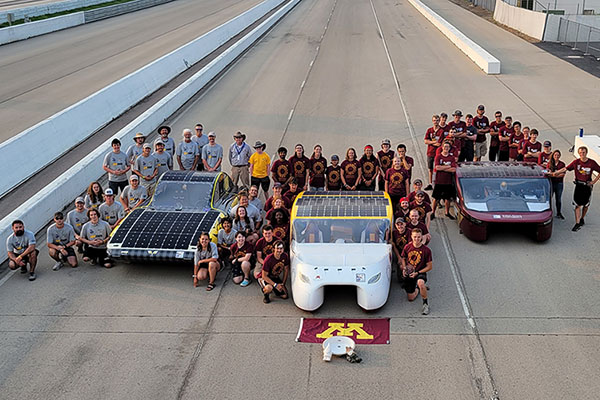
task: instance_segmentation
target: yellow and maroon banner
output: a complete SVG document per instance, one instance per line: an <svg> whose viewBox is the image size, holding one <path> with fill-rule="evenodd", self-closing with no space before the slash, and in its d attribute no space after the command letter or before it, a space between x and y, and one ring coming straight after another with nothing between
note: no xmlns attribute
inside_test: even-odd
<svg viewBox="0 0 600 400"><path fill-rule="evenodd" d="M346 336L352 338L356 344L390 344L390 322L389 318L366 319L338 319L302 318L296 341L310 343L321 343L326 339L333 336Z"/></svg>

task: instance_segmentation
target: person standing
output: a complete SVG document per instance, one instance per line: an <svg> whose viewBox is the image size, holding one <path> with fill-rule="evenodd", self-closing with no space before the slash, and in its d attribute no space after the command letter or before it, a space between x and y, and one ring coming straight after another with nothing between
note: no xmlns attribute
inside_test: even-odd
<svg viewBox="0 0 600 400"><path fill-rule="evenodd" d="M158 170L157 177L161 177L163 173L173 169L173 160L170 154L164 151L164 143L161 141L155 143L155 152L151 154L157 161L157 168Z"/></svg>
<svg viewBox="0 0 600 400"><path fill-rule="evenodd" d="M246 135L238 131L233 135L234 143L230 146L228 155L232 170L232 176L233 183L237 186L239 181L241 181L243 187L247 189L250 185L249 174L249 160L252 154L252 150L249 145L245 143Z"/></svg>
<svg viewBox="0 0 600 400"><path fill-rule="evenodd" d="M257 186L262 188L265 201L269 198L269 194L270 180L268 174L271 161L270 157L265 151L267 145L257 140L254 146L255 152L250 157L249 161L250 165L251 185Z"/></svg>
<svg viewBox="0 0 600 400"><path fill-rule="evenodd" d="M454 119L448 125L454 139L454 144L460 151L463 147L463 142L466 137L466 130L467 126L465 122L461 120L463 115L461 110L456 110L452 115Z"/></svg>
<svg viewBox="0 0 600 400"><path fill-rule="evenodd" d="M220 172L223 158L223 147L219 144L216 143L216 134L213 132L209 132L208 137L209 143L203 147L201 157L204 168L205 171L214 172Z"/></svg>
<svg viewBox="0 0 600 400"><path fill-rule="evenodd" d="M56 212L54 215L54 222L47 230L47 245L50 257L56 261L56 262L52 269L57 272L66 262L73 268L77 267L77 258L73 247L76 243L75 232L72 226L64 222L64 216L62 212Z"/></svg>
<svg viewBox="0 0 600 400"><path fill-rule="evenodd" d="M313 153L310 159L309 180L309 187L311 191L324 191L326 182L325 181L325 177L327 169L327 162L326 158L322 154L322 146L318 144L314 146Z"/></svg>
<svg viewBox="0 0 600 400"><path fill-rule="evenodd" d="M123 205L119 202L115 202L115 195L112 190L113 189L108 188L105 193L105 202L100 205L98 209L100 213L100 218L105 221L110 225L111 231L121 222L125 215Z"/></svg>
<svg viewBox="0 0 600 400"><path fill-rule="evenodd" d="M377 179L380 173L379 163L378 159L374 156L373 151L373 147L370 145L366 145L364 149L364 154L359 161L360 163L361 172L362 180L359 187L359 190L370 191L375 191L376 187Z"/></svg>
<svg viewBox="0 0 600 400"><path fill-rule="evenodd" d="M440 200L444 200L445 214L449 219L453 220L456 218L450 214L450 205L456 196L456 192L453 180L456 169L456 160L454 156L450 155L451 144L448 142L444 142L441 153L437 155L434 164L434 169L436 173L434 189L432 195L433 199L431 219L435 219L435 211Z"/></svg>
<svg viewBox="0 0 600 400"><path fill-rule="evenodd" d="M428 303L427 280L427 272L432 271L432 255L431 251L427 246L423 244L422 235L420 229L413 229L411 232L411 242L406 245L402 251L401 256L401 265L403 280L403 287L406 292L409 301L414 301L420 293L423 301L422 314L427 316L430 312L430 307Z"/></svg>
<svg viewBox="0 0 600 400"><path fill-rule="evenodd" d="M108 181L109 187L116 193L123 190L127 184L127 173L131 167L127 154L121 152L121 143L118 138L113 139L111 144L113 150L105 156L103 163L103 168L108 174Z"/></svg>
<svg viewBox="0 0 600 400"><path fill-rule="evenodd" d="M539 154L542 150L542 144L537 141L538 136L538 132L535 128L530 131L529 140L523 143L522 148L523 153L524 157L523 161L526 162L537 163Z"/></svg>
<svg viewBox="0 0 600 400"><path fill-rule="evenodd" d="M486 135L490 132L490 126L488 118L484 115L485 111L485 108L482 104L477 107L477 114L473 120L473 124L477 130L477 137L475 141L474 161L480 161L486 155L487 151L487 139Z"/></svg>
<svg viewBox="0 0 600 400"><path fill-rule="evenodd" d="M120 201L123 206L125 213L128 213L134 209L142 205L147 198L148 194L148 190L144 187L139 185L139 177L136 175L132 175L130 178L130 184L122 192L120 197Z"/></svg>
<svg viewBox="0 0 600 400"><path fill-rule="evenodd" d="M195 135L192 136L192 141L197 144L198 148L198 154L201 158L203 147L209 143L209 140L207 136L203 134L203 125L199 123L195 125ZM204 171L204 165L201 161L198 162L196 167L198 171Z"/></svg>
<svg viewBox="0 0 600 400"><path fill-rule="evenodd" d="M27 265L29 265L29 281L34 281L36 278L35 270L37 263L37 257L40 251L36 249L36 239L34 233L25 229L23 221L19 220L14 220L11 225L13 233L9 235L6 241L6 246L9 263L8 264L10 270L15 270L19 268L22 275L28 272Z"/></svg>
<svg viewBox="0 0 600 400"><path fill-rule="evenodd" d="M470 114L466 114L466 122L465 135L462 141L462 146L459 157L459 161L465 161L469 162L473 161L474 157L474 145L477 138L477 130L473 123L473 116Z"/></svg>
<svg viewBox="0 0 600 400"><path fill-rule="evenodd" d="M143 148L142 154L137 157L132 167L133 174L137 175L141 182L142 186L148 188L152 186L156 181L156 177L158 174L158 162L156 158L151 155L152 146L148 143L144 143Z"/></svg>
<svg viewBox="0 0 600 400"><path fill-rule="evenodd" d="M429 178L428 185L424 190L432 190L433 176L433 171L434 161L436 153L437 148L441 146L440 138L443 136L444 131L442 127L440 127L440 117L437 115L433 115L432 120L433 126L427 129L425 135L424 142L427 146L427 163L429 174Z"/></svg>
<svg viewBox="0 0 600 400"><path fill-rule="evenodd" d="M160 126L157 130L158 134L159 132L160 137L155 140L154 145L158 142L162 142L165 148L165 152L169 153L174 159L175 155L175 151L176 147L175 142L172 138L168 137L172 129L168 126Z"/></svg>
<svg viewBox="0 0 600 400"><path fill-rule="evenodd" d="M308 173L310 169L310 161L304 154L304 148L302 144L297 144L295 147L295 152L293 156L289 158L289 162L292 169L292 173L293 177L297 179L298 184L302 191L308 190Z"/></svg>
<svg viewBox="0 0 600 400"><path fill-rule="evenodd" d="M273 293L283 299L288 299L288 292L285 285L288 278L290 266L290 260L288 255L284 250L284 241L278 240L273 244L273 253L266 257L263 264L261 277L257 280L260 286L264 297L263 300L264 304L270 303L270 294Z"/></svg>
<svg viewBox="0 0 600 400"><path fill-rule="evenodd" d="M490 129L489 134L490 134L489 157L489 161L497 161L498 159L499 148L500 144L499 139L499 135L500 129L504 127L505 123L502 119L502 111L495 111L495 120L490 123Z"/></svg>
<svg viewBox="0 0 600 400"><path fill-rule="evenodd" d="M510 136L509 141L509 161L517 161L519 153L524 136L521 130L521 123L517 121L513 123L514 131Z"/></svg>
<svg viewBox="0 0 600 400"><path fill-rule="evenodd" d="M192 131L189 129L184 129L182 135L184 140L177 145L176 152L177 161L179 166L180 170L192 171L196 170L199 158L199 154L198 145L191 140L192 136Z"/></svg>
<svg viewBox="0 0 600 400"><path fill-rule="evenodd" d="M341 166L339 164L339 156L335 154L331 156L331 165L328 166L326 170L326 186L328 191L340 191L342 188L341 174L342 174L341 170Z"/></svg>
<svg viewBox="0 0 600 400"><path fill-rule="evenodd" d="M360 162L356 158L356 152L354 148L348 148L345 159L341 165L341 178L344 190L353 191L357 190L362 178L362 172L360 166Z"/></svg>
<svg viewBox="0 0 600 400"><path fill-rule="evenodd" d="M414 165L414 159L411 157L406 155L407 150L406 145L402 144L398 144L396 152L396 157L400 159L402 167L406 171L409 182L410 185L412 176L412 169Z"/></svg>
<svg viewBox="0 0 600 400"><path fill-rule="evenodd" d="M547 140L547 141L544 142L542 151L539 153L537 163L539 165L545 169L547 169L552 155L552 147L551 142Z"/></svg>
<svg viewBox="0 0 600 400"><path fill-rule="evenodd" d="M392 168L388 169L385 179L385 191L389 194L394 210L399 208L400 199L408 195L409 189L408 177L406 171L402 166L402 161L397 157L393 159Z"/></svg>
<svg viewBox="0 0 600 400"><path fill-rule="evenodd" d="M111 230L108 223L100 219L99 211L95 209L90 209L87 214L88 214L89 221L83 225L78 239L87 245L84 251L84 256L83 260L86 262L92 262L92 264L102 264L106 268L112 268L112 262L107 253L107 247L106 245L110 239Z"/></svg>
<svg viewBox="0 0 600 400"><path fill-rule="evenodd" d="M381 145L381 149L377 153L377 157L379 162L380 168L380 173L378 181L378 189L381 191L385 190L385 176L388 170L392 165L392 161L394 157L394 153L391 149L391 143L390 139L383 139Z"/></svg>
<svg viewBox="0 0 600 400"><path fill-rule="evenodd" d="M130 146L127 150L126 154L128 158L129 164L132 165L137 157L142 154L143 149L143 145L145 141L146 137L143 133L137 132L134 137L133 140L135 144Z"/></svg>
<svg viewBox="0 0 600 400"><path fill-rule="evenodd" d="M499 143L498 161L509 161L509 157L510 153L509 146L510 137L514 132L514 128L512 124L512 116L506 116L505 118L504 125L499 131L498 137Z"/></svg>
<svg viewBox="0 0 600 400"><path fill-rule="evenodd" d="M76 236L80 235L81 229L84 224L89 221L85 208L84 204L84 197L77 197L75 201L75 209L68 212L67 215L67 221L74 229ZM78 253L83 253L83 243L76 238L76 245L78 249Z"/></svg>
<svg viewBox="0 0 600 400"><path fill-rule="evenodd" d="M566 166L564 162L560 160L561 156L560 150L555 150L551 155L550 159L548 162L548 170L547 175L550 177L552 186L552 195L555 201L556 217L564 220L565 218L562 214L561 210L562 206L562 195L564 187L564 181L565 171L561 172Z"/></svg>

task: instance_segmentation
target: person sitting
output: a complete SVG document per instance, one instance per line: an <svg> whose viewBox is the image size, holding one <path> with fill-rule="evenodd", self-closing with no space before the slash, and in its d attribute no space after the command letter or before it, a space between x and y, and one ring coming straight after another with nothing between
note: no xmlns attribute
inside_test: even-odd
<svg viewBox="0 0 600 400"><path fill-rule="evenodd" d="M291 208L291 204L287 198L283 197L282 189L283 189L282 185L277 182L277 183L274 184L273 189L273 195L265 202L264 211L268 212L273 206L273 201L278 198L283 198L285 208L287 209Z"/></svg>
<svg viewBox="0 0 600 400"><path fill-rule="evenodd" d="M264 297L263 301L265 304L270 303L270 293L274 292L279 297L286 300L289 296L285 284L289 275L290 261L288 254L284 252L285 245L281 240L275 241L273 254L269 255L264 261L262 270L262 274L258 281L263 293Z"/></svg>
<svg viewBox="0 0 600 400"><path fill-rule="evenodd" d="M225 262L229 263L230 251L231 246L235 243L235 235L237 231L232 229L233 226L231 218L227 217L223 217L221 220L221 224L222 228L218 230L217 239L217 246L219 255L219 259Z"/></svg>
<svg viewBox="0 0 600 400"><path fill-rule="evenodd" d="M416 194L414 201L410 203L409 207L411 210L417 210L419 213L419 221L423 222L429 229L430 223L430 217L433 211L430 205L425 200L425 192L419 190Z"/></svg>
<svg viewBox="0 0 600 400"><path fill-rule="evenodd" d="M410 219L409 215L410 211L410 204L408 198L409 197L402 197L399 202L399 207L396 206L396 209L394 214L394 218L403 218L407 223Z"/></svg>
<svg viewBox="0 0 600 400"><path fill-rule="evenodd" d="M281 198L277 198L273 200L273 206L267 213L265 217L266 221L271 219L274 212L274 211L279 210L283 211L288 217L289 219L290 214L288 209L285 206L285 201Z"/></svg>
<svg viewBox="0 0 600 400"><path fill-rule="evenodd" d="M249 194L243 191L238 194L238 204L230 210L230 217L235 218L237 211L238 207L241 206L246 207L247 214L253 221L255 229L259 229L262 222L261 208L257 208L257 207L250 203L250 199Z"/></svg>
<svg viewBox="0 0 600 400"><path fill-rule="evenodd" d="M282 240L285 244L289 243L289 218L288 214L282 209L278 209L272 214L269 220L273 230L274 235L278 240Z"/></svg>
<svg viewBox="0 0 600 400"><path fill-rule="evenodd" d="M255 231L255 227L254 222L247 214L247 209L243 206L239 206L236 211L236 214L233 223L233 229L237 232L243 232L247 241L252 245L258 240L258 236Z"/></svg>
<svg viewBox="0 0 600 400"><path fill-rule="evenodd" d="M215 287L215 278L220 269L218 246L210 240L210 235L206 232L202 232L200 236L194 258L194 287L197 287L198 281L209 280L206 291L212 291Z"/></svg>
<svg viewBox="0 0 600 400"><path fill-rule="evenodd" d="M230 258L232 262L232 266L233 282L243 287L247 286L251 283L250 276L250 272L253 267L255 262L253 256L254 248L246 239L245 233L242 231L238 231L235 236L236 242L231 247L231 254Z"/></svg>
<svg viewBox="0 0 600 400"><path fill-rule="evenodd" d="M392 234L393 264L398 265L398 279L400 283L402 280L402 275L400 265L401 254L404 247L407 244L411 241L410 234L406 227L406 221L400 217L395 220L394 228Z"/></svg>

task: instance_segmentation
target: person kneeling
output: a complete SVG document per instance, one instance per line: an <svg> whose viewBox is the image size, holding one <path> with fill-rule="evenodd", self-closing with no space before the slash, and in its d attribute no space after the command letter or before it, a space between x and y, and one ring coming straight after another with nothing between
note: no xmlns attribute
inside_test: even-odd
<svg viewBox="0 0 600 400"><path fill-rule="evenodd" d="M422 315L428 315L430 311L428 301L428 296L426 283L427 281L427 272L432 269L432 254L429 248L423 244L422 231L418 228L411 230L411 238L412 242L407 244L404 248L401 255L401 260L403 280L403 287L407 294L408 301L414 301L420 293L423 300Z"/></svg>
<svg viewBox="0 0 600 400"><path fill-rule="evenodd" d="M270 303L270 293L274 292L279 297L286 300L289 296L285 283L289 275L290 261L288 254L284 252L284 242L278 239L273 246L274 249L272 254L266 257L262 269L262 274L258 281L262 289L262 292L264 296L263 303Z"/></svg>
<svg viewBox="0 0 600 400"><path fill-rule="evenodd" d="M220 270L219 255L217 245L211 242L209 234L206 232L202 232L200 236L195 254L194 261L195 265L193 279L194 277L194 287L197 287L198 281L202 281L208 278L209 282L206 289L208 291L212 291L215 286L215 280L217 272Z"/></svg>

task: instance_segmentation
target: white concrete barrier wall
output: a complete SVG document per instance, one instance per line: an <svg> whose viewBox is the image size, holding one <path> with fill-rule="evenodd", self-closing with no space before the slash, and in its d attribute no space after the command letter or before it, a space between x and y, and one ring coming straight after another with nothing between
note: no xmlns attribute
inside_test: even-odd
<svg viewBox="0 0 600 400"><path fill-rule="evenodd" d="M41 122L0 144L0 159L8 165L21 165L19 171L4 177L0 182L0 197L81 142L85 140L95 132L165 84L255 22L286 0L267 0L183 46L162 57ZM44 143L45 151L37 154L35 158L23 162L22 154L27 154L27 150L40 145Z"/></svg>
<svg viewBox="0 0 600 400"><path fill-rule="evenodd" d="M493 16L495 20L502 24L510 27L538 40L542 40L546 23L546 14L537 11L533 11L519 7L516 7L499 0L496 4Z"/></svg>
<svg viewBox="0 0 600 400"><path fill-rule="evenodd" d="M103 158L111 149L112 137L79 162L64 173L26 202L0 221L0 243L4 244L7 238L12 232L11 224L13 220L20 219L24 221L27 229L37 232L41 229L51 220L53 213L63 208L73 202L75 197L79 195L91 181L99 179L105 173L102 169ZM177 110L262 35L301 0L293 0L264 21L235 44L174 90L144 113L114 135L124 143L131 143L136 131L152 131ZM0 255L0 262L4 262L7 258L5 250Z"/></svg>
<svg viewBox="0 0 600 400"><path fill-rule="evenodd" d="M25 15L29 17L33 17L61 12L108 2L109 0L65 0L67 1L51 2L46 4L5 10L0 13L0 23L4 23L7 22L7 14L12 13L15 20L23 19Z"/></svg>
<svg viewBox="0 0 600 400"><path fill-rule="evenodd" d="M501 65L500 61L440 16L419 0L409 0L409 2L437 28L454 44L487 74L499 74L501 69Z"/></svg>
<svg viewBox="0 0 600 400"><path fill-rule="evenodd" d="M0 45L22 40L60 30L80 25L84 23L84 12L78 12L70 14L28 23L11 26L0 29Z"/></svg>

